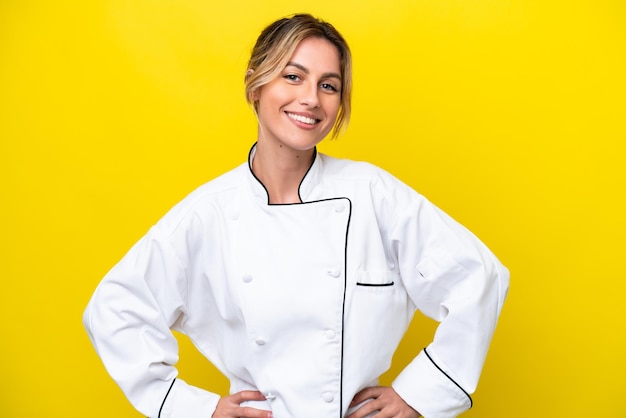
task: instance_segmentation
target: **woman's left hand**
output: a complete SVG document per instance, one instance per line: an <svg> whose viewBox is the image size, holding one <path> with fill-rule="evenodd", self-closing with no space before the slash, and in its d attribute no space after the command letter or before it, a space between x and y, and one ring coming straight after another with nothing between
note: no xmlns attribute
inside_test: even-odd
<svg viewBox="0 0 626 418"><path fill-rule="evenodd" d="M378 411L375 415L376 418L418 418L422 416L419 413L405 402L391 387L382 387L369 387L362 390L356 394L349 407L353 407L367 400L369 400L354 412L345 418L363 418L374 412Z"/></svg>

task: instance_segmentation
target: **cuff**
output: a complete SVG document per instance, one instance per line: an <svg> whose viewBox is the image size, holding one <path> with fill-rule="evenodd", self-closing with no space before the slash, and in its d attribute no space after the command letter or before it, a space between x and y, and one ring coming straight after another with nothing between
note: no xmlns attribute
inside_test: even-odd
<svg viewBox="0 0 626 418"><path fill-rule="evenodd" d="M425 348L400 374L391 385L402 399L426 418L453 418L472 407L472 400L470 396L458 383L453 380L445 370L444 365Z"/></svg>
<svg viewBox="0 0 626 418"><path fill-rule="evenodd" d="M215 410L220 397L219 395L189 385L181 379L175 379L164 399L159 412L158 418L211 418Z"/></svg>

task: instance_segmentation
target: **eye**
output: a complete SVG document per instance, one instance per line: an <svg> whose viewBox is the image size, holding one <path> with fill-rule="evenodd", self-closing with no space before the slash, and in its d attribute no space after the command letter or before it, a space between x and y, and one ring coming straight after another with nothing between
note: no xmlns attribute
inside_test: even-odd
<svg viewBox="0 0 626 418"><path fill-rule="evenodd" d="M286 74L282 77L285 79L289 81L295 82L300 81L300 77L298 75L294 74Z"/></svg>
<svg viewBox="0 0 626 418"><path fill-rule="evenodd" d="M324 90L330 92L338 92L338 89L333 85L329 83L323 83L319 86Z"/></svg>

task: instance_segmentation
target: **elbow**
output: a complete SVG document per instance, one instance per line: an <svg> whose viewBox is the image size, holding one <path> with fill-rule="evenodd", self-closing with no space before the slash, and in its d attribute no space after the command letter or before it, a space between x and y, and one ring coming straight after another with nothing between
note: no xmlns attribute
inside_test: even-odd
<svg viewBox="0 0 626 418"><path fill-rule="evenodd" d="M500 312L507 297L509 291L510 281L510 271L502 264L496 260L495 265L494 273L495 281L494 286L497 290L498 312Z"/></svg>

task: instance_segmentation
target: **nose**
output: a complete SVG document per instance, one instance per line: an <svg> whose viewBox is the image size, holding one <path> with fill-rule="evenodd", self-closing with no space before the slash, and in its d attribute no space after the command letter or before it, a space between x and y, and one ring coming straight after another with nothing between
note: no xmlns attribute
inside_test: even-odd
<svg viewBox="0 0 626 418"><path fill-rule="evenodd" d="M301 94L299 98L299 103L304 106L311 108L316 108L320 106L319 90L317 84L318 83L306 83L302 85Z"/></svg>

